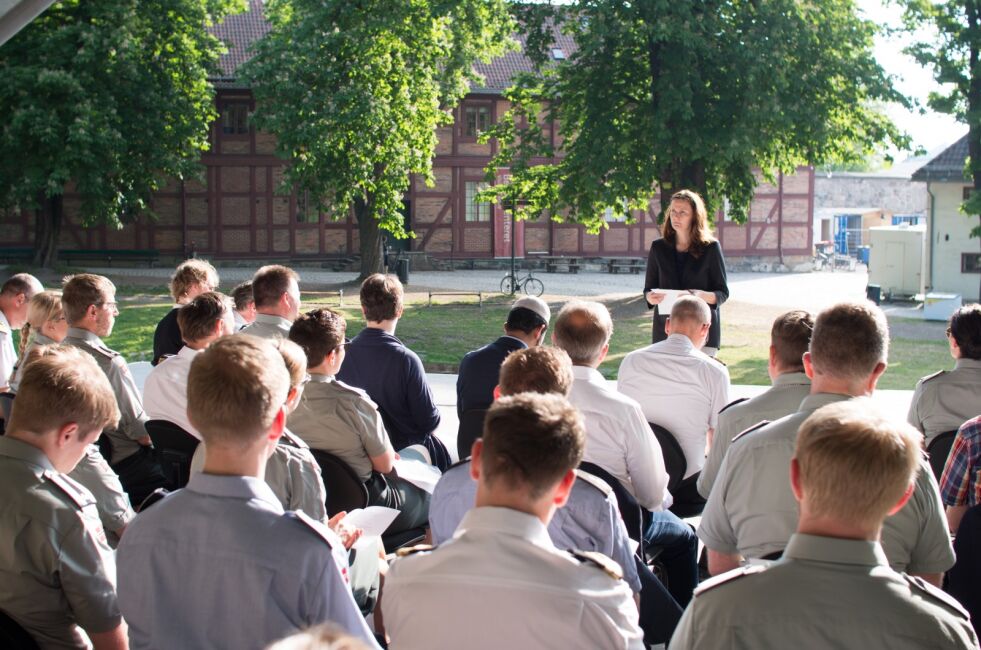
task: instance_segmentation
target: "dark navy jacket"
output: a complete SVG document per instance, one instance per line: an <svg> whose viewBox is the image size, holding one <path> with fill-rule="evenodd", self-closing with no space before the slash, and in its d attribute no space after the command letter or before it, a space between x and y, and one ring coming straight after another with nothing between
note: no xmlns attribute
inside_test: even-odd
<svg viewBox="0 0 981 650"><path fill-rule="evenodd" d="M175 307L162 318L155 329L154 336L152 365L157 365L164 356L177 354L184 345L177 319L179 308Z"/></svg>
<svg viewBox="0 0 981 650"><path fill-rule="evenodd" d="M440 414L427 381L421 360L396 337L376 328L364 328L352 341L347 350L347 356L335 378L350 385L363 389L377 405L395 450L400 450L412 444L424 444L440 422Z"/></svg>
<svg viewBox="0 0 981 650"><path fill-rule="evenodd" d="M502 336L495 341L465 355L460 363L456 387L457 393L457 414L462 417L464 411L475 409L487 409L493 401L493 391L498 382L500 367L507 355L516 350L523 349L528 346L518 339L510 336Z"/></svg>

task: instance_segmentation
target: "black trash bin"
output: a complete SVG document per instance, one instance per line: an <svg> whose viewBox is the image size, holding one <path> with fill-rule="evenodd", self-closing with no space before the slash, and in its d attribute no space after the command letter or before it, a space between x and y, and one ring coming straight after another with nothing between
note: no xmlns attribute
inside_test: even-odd
<svg viewBox="0 0 981 650"><path fill-rule="evenodd" d="M880 305L881 301L881 286L876 284L869 284L867 287L867 296L868 300L873 301L876 305Z"/></svg>
<svg viewBox="0 0 981 650"><path fill-rule="evenodd" d="M397 259L396 266L396 270L397 276L403 285L407 285L409 282L409 259L405 258Z"/></svg>

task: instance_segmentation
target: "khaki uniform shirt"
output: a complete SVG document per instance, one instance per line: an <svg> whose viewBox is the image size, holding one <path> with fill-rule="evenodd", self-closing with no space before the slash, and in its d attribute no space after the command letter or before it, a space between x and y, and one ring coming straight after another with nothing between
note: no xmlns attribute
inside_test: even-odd
<svg viewBox="0 0 981 650"><path fill-rule="evenodd" d="M122 531L136 516L128 496L122 487L118 476L110 467L100 452L98 446L93 444L89 446L84 456L68 476L90 491L94 497L100 520L107 534L111 546L115 546Z"/></svg>
<svg viewBox="0 0 981 650"><path fill-rule="evenodd" d="M326 522L326 490L320 467L304 441L289 431L285 432L267 461L264 479L280 502L285 511L300 511L316 521ZM193 456L190 471L199 474L203 469L205 461L205 443L201 442L197 447Z"/></svg>
<svg viewBox="0 0 981 650"><path fill-rule="evenodd" d="M761 558L784 549L797 527L798 507L790 486L789 468L795 449L798 428L813 412L825 405L849 399L846 395L819 393L804 398L799 412L771 423L736 440L725 457L702 516L697 534L707 547L717 552L749 558ZM900 511L886 519L882 535L882 545L893 569L910 573L937 573L947 571L955 560L936 480L924 460L917 475L913 496Z"/></svg>
<svg viewBox="0 0 981 650"><path fill-rule="evenodd" d="M117 428L104 431L112 445L112 457L109 462L114 465L137 452L141 445L137 440L148 435L144 423L149 419L144 410L141 394L122 355L108 348L98 336L89 331L77 328L69 328L68 333L63 343L80 348L92 356L108 378L116 397L121 419Z"/></svg>
<svg viewBox="0 0 981 650"><path fill-rule="evenodd" d="M290 320L279 316L263 314L257 314L254 322L246 326L237 333L247 334L261 338L272 339L278 339L287 338L292 324Z"/></svg>
<svg viewBox="0 0 981 650"><path fill-rule="evenodd" d="M377 407L364 391L337 381L332 376L313 374L301 397L300 403L288 419L288 427L311 447L334 454L354 470L363 482L370 479L372 470L371 457L383 454L392 446Z"/></svg>
<svg viewBox="0 0 981 650"><path fill-rule="evenodd" d="M13 438L0 437L0 589L0 608L30 632L43 649L89 647L79 628L95 633L110 631L118 626L121 620L116 597L116 571L112 552L107 544L92 495L83 487L55 470L46 456L39 449Z"/></svg>
<svg viewBox="0 0 981 650"><path fill-rule="evenodd" d="M966 611L950 596L923 581L890 570L881 546L874 542L795 534L790 540L782 560L767 568L760 566L743 567L703 583L688 606L670 642L671 650L727 648L852 648L894 650L918 650L923 648L976 649L979 645Z"/></svg>
<svg viewBox="0 0 981 650"><path fill-rule="evenodd" d="M981 360L961 358L956 361L954 370L940 372L923 378L917 383L912 399L908 419L910 423L925 435L924 446L928 446L932 439L942 432L955 431L965 422L981 414Z"/></svg>
<svg viewBox="0 0 981 650"><path fill-rule="evenodd" d="M45 345L56 345L58 342L36 331L32 336L31 341L24 350L24 354L16 362L10 384L10 391L16 393L23 375L24 368L23 365L29 354L34 348Z"/></svg>
<svg viewBox="0 0 981 650"><path fill-rule="evenodd" d="M542 521L532 515L502 507L477 507L466 514L452 540L429 553L421 552L395 560L387 574L382 608L392 650L439 649L498 650L502 648L552 648L593 650L640 649L644 647L638 620L638 611L629 586L617 576L620 568L611 560L596 553L601 562L583 561L555 548Z"/></svg>
<svg viewBox="0 0 981 650"><path fill-rule="evenodd" d="M722 410L719 415L710 450L697 482L698 491L704 498L708 497L726 452L730 446L732 438L748 428L764 420L772 421L797 412L803 399L809 394L811 382L804 372L792 372L779 375L769 390L751 399L735 404Z"/></svg>

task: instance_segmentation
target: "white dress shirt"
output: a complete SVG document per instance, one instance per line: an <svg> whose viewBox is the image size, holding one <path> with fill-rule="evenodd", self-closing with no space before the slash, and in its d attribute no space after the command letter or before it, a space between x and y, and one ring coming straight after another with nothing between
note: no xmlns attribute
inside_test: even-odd
<svg viewBox="0 0 981 650"><path fill-rule="evenodd" d="M609 387L605 379L597 370L584 366L573 366L574 380L568 401L578 408L584 418L587 440L583 460L598 465L619 480L644 508L655 510L670 506L670 496L667 492L668 478L661 449L637 402Z"/></svg>
<svg viewBox="0 0 981 650"><path fill-rule="evenodd" d="M13 332L4 313L0 309L0 387L8 387L17 361L17 356L13 341Z"/></svg>
<svg viewBox="0 0 981 650"><path fill-rule="evenodd" d="M190 367L193 360L200 351L185 346L175 355L167 358L153 368L147 377L144 385L143 406L150 419L160 419L173 422L195 437L201 439L200 433L191 425L187 415L187 386Z"/></svg>
<svg viewBox="0 0 981 650"><path fill-rule="evenodd" d="M682 449L687 463L686 478L700 471L705 461L707 430L716 428L718 412L728 404L729 375L725 366L696 349L689 338L682 334L671 334L667 339L628 354L621 363L618 375L618 388L620 392L636 400L640 405L646 420L664 427L676 438Z"/></svg>
<svg viewBox="0 0 981 650"><path fill-rule="evenodd" d="M395 560L387 574L382 608L392 650L442 649L497 650L501 648L542 649L639 649L644 647L638 623L638 612L629 585L588 561L583 562L555 548L542 521L533 515L502 507L478 507L467 513L452 539L430 552L420 552Z"/></svg>

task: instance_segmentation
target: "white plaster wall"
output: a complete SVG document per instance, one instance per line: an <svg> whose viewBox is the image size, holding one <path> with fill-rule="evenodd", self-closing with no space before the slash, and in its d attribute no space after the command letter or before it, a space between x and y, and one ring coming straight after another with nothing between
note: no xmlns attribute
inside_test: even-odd
<svg viewBox="0 0 981 650"><path fill-rule="evenodd" d="M981 241L977 238L969 238L970 230L978 224L978 217L968 217L957 211L963 199L963 188L967 185L960 183L930 183L930 189L935 197L933 231L930 235L931 239L933 260L932 291L956 293L961 294L965 301L977 301L979 297L979 282L981 274L973 273L969 274L961 273L961 254L967 252L981 252Z"/></svg>

